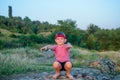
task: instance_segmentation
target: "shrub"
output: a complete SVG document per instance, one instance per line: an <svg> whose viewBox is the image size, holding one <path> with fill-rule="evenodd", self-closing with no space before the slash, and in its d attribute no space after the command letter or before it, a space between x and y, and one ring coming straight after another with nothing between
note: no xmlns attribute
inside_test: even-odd
<svg viewBox="0 0 120 80"><path fill-rule="evenodd" d="M13 33L9 35L9 37L14 38L18 37Z"/></svg>

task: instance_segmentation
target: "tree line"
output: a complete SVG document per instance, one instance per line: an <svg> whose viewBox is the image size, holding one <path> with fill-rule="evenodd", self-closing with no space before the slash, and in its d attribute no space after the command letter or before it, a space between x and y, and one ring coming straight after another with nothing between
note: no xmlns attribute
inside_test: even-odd
<svg viewBox="0 0 120 80"><path fill-rule="evenodd" d="M114 29L102 29L96 25L94 24L90 24L87 28L86 30L82 30L79 28L77 28L76 21L69 19L63 20L59 20L58 19L57 24L50 24L49 22L45 21L46 22L41 22L37 20L36 21L32 21L32 20L28 18L30 17L26 17L22 19L21 17L9 17L9 18L4 16L0 16L0 28L8 30L13 33L8 37L10 38L9 40L5 40L3 39L5 35L2 34L2 32L0 32L0 49L8 48L21 47L31 46L35 46L35 44L45 44L43 43L50 44L54 44L54 37L56 32L60 32L60 31L65 33L67 37L67 41L76 46L77 46L88 49L93 50L120 50L120 28ZM16 33L18 33L21 35L16 35Z"/></svg>

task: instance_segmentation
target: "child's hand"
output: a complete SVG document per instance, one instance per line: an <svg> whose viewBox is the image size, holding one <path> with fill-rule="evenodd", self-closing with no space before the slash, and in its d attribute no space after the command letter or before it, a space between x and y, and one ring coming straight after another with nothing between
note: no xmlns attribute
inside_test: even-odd
<svg viewBox="0 0 120 80"><path fill-rule="evenodd" d="M68 41L67 46L67 48L72 48L72 46Z"/></svg>
<svg viewBox="0 0 120 80"><path fill-rule="evenodd" d="M53 49L53 46L51 45L47 45L43 47L39 50L44 50Z"/></svg>
<svg viewBox="0 0 120 80"><path fill-rule="evenodd" d="M47 50L47 47L43 47L39 50Z"/></svg>

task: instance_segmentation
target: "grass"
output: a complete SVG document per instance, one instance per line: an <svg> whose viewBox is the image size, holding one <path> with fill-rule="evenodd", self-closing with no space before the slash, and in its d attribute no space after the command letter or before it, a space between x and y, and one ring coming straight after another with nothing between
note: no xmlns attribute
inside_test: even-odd
<svg viewBox="0 0 120 80"><path fill-rule="evenodd" d="M90 63L96 61L100 61L101 59L108 58L112 60L116 65L117 66L116 69L117 67L116 71L119 72L120 72L120 51L109 51L99 52L95 51L85 50L82 49L82 50L78 48L74 49L72 49L71 52L71 58L75 59L73 61L74 68L75 67L90 67Z"/></svg>
<svg viewBox="0 0 120 80"><path fill-rule="evenodd" d="M41 64L36 62L35 59L35 58L40 57L42 53L38 50L34 49L26 48L21 48L19 49L12 49L4 50L0 52L0 75L8 75L22 73L33 71L41 71L45 70L43 71L49 71L53 69L50 68L46 68L41 65Z"/></svg>
<svg viewBox="0 0 120 80"><path fill-rule="evenodd" d="M74 68L75 67L83 67L88 66L89 63L93 61L97 61L99 58L99 57L96 51L89 51L77 48L75 49L71 49L70 54L71 52L71 58L75 59L73 61Z"/></svg>
<svg viewBox="0 0 120 80"><path fill-rule="evenodd" d="M4 35L8 36L12 33L11 32L5 29L0 28L0 32Z"/></svg>
<svg viewBox="0 0 120 80"><path fill-rule="evenodd" d="M23 73L29 72L48 71L52 71L53 69L52 67L52 63L48 62L50 63L45 63L42 61L37 61L36 63L36 59L42 57L43 57L43 53L38 49L34 49L30 48L26 47L28 48L21 48L11 49L1 50L0 53L0 75L9 75ZM119 51L113 52L115 51L101 52L85 50L78 48L74 48L70 50L72 60L74 68L75 67L89 67L89 63L93 61L97 61L103 58L110 58L112 60L117 64L118 64L118 72L120 72L120 53Z"/></svg>

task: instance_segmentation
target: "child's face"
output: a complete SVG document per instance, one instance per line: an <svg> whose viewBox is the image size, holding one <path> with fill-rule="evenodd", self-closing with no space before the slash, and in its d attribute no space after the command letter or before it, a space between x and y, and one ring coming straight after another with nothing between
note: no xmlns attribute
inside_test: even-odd
<svg viewBox="0 0 120 80"><path fill-rule="evenodd" d="M55 41L57 44L58 45L63 45L66 41L66 39L62 37L57 37L55 40Z"/></svg>

